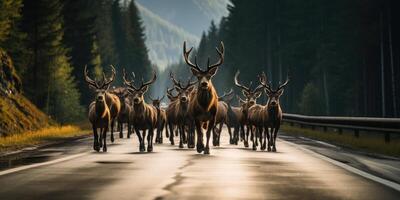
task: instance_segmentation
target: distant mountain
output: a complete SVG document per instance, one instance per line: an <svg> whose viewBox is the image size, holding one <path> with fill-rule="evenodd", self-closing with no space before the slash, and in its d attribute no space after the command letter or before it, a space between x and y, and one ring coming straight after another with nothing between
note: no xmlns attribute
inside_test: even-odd
<svg viewBox="0 0 400 200"><path fill-rule="evenodd" d="M222 16L226 16L228 14L227 5L229 2L229 0L137 0L136 2L140 4L167 21L178 26L191 33L200 37L202 32L208 29L208 28L212 19L218 24Z"/></svg>
<svg viewBox="0 0 400 200"><path fill-rule="evenodd" d="M221 17L227 15L228 12L226 8L229 0L136 0L136 4L140 12L145 27L146 41L146 45L149 50L149 55L151 62L157 65L162 71L167 66L173 63L177 63L182 56L181 54L183 41L187 41L189 46L197 46L202 32L207 30L212 20L216 21L218 23Z"/></svg>
<svg viewBox="0 0 400 200"><path fill-rule="evenodd" d="M182 45L183 41L186 41L192 45L199 43L199 37L196 36L187 32L181 28L163 19L138 3L137 2L137 6L140 11L145 28L146 40L146 45L149 50L149 55L151 62L157 65L160 69L164 69L168 65L175 62L180 58L182 49Z"/></svg>

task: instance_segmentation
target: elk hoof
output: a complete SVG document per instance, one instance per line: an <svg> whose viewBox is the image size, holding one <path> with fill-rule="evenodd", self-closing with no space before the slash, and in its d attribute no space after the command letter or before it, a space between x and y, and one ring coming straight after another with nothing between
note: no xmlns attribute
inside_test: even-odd
<svg viewBox="0 0 400 200"><path fill-rule="evenodd" d="M94 144L93 149L98 152L100 151L100 149L99 145L95 145Z"/></svg>
<svg viewBox="0 0 400 200"><path fill-rule="evenodd" d="M107 152L107 147L104 146L103 148L103 152Z"/></svg>
<svg viewBox="0 0 400 200"><path fill-rule="evenodd" d="M271 147L269 145L267 151L270 152L271 151Z"/></svg>
<svg viewBox="0 0 400 200"><path fill-rule="evenodd" d="M144 152L145 150L145 149L144 145L140 145L139 150L141 151L139 152Z"/></svg>
<svg viewBox="0 0 400 200"><path fill-rule="evenodd" d="M169 141L171 142L171 145L174 145L174 140Z"/></svg>
<svg viewBox="0 0 400 200"><path fill-rule="evenodd" d="M255 145L254 144L252 150L256 151L257 150L257 146Z"/></svg>
<svg viewBox="0 0 400 200"><path fill-rule="evenodd" d="M180 143L179 146L179 148L184 148L183 143Z"/></svg>
<svg viewBox="0 0 400 200"><path fill-rule="evenodd" d="M119 138L123 138L123 134L121 133L120 132Z"/></svg>
<svg viewBox="0 0 400 200"><path fill-rule="evenodd" d="M111 142L114 143L114 137L112 135L111 140Z"/></svg>
<svg viewBox="0 0 400 200"><path fill-rule="evenodd" d="M147 151L148 152L152 152L153 151L153 147L152 146L148 146Z"/></svg>
<svg viewBox="0 0 400 200"><path fill-rule="evenodd" d="M210 154L209 146L208 148L207 146L204 150L204 154L206 154L206 155Z"/></svg>
<svg viewBox="0 0 400 200"><path fill-rule="evenodd" d="M246 148L250 146L249 145L247 141L244 141L244 145Z"/></svg>
<svg viewBox="0 0 400 200"><path fill-rule="evenodd" d="M218 146L218 143L216 139L213 139L213 146Z"/></svg>
<svg viewBox="0 0 400 200"><path fill-rule="evenodd" d="M272 152L276 152L276 147L274 146L273 145Z"/></svg>
<svg viewBox="0 0 400 200"><path fill-rule="evenodd" d="M197 146L197 152L200 153L204 151L204 144L202 143L198 143Z"/></svg>

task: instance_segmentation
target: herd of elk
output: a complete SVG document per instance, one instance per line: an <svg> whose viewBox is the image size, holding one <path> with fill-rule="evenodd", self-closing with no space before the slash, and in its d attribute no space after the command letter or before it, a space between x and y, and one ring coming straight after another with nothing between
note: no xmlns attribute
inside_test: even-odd
<svg viewBox="0 0 400 200"><path fill-rule="evenodd" d="M163 131L165 127L166 136L174 146L174 135L179 136L179 148L183 148L186 143L188 148L196 148L197 153L210 154L209 141L212 133L213 146L220 146L220 141L223 125L226 125L229 135L229 143L237 145L239 141L243 141L245 147L249 147L249 132L251 136L252 145L254 151L260 142L261 150L276 151L276 138L282 119L282 111L279 99L289 81L288 79L274 90L269 82L265 73L261 73L258 77L259 84L251 90L251 81L248 87L240 83L238 70L234 77L234 83L242 92L244 99L237 96L240 106L233 106L232 101L235 96L232 89L228 92L219 97L212 81L218 69L224 63L224 46L221 41L220 48L216 48L218 59L216 63L211 64L208 58L206 69L200 69L195 55L193 64L189 57L194 47L187 50L185 41L183 47L183 56L186 63L189 67L192 75L185 83L175 78L171 71L170 78L173 84L173 88L167 88L166 95L170 102L166 107L160 107L165 95L154 99L149 95L151 103L147 104L144 97L150 85L156 81L157 76L154 70L151 79L145 83L143 79L137 88L134 83L135 75L132 71L132 78L128 78L124 69L122 76L124 87L119 87L109 90L109 86L114 80L116 75L115 68L111 66L112 75L108 79L104 73L102 82L96 81L89 77L86 65L84 71L85 80L96 93L95 99L89 106L89 120L92 125L94 138L93 149L97 151L102 147L104 152L107 152L106 134L110 126L111 139L114 143L113 129L116 120L118 122L119 136L123 138L123 125L127 123L127 139L134 129L139 141L139 152L146 151L145 142L147 138L147 151L152 153L154 132L157 128L155 143L163 144ZM257 100L264 92L268 98L267 104L257 104ZM203 129L206 129L206 145L203 141ZM191 82L192 76L196 77L196 81ZM100 129L100 135L98 135L97 129Z"/></svg>

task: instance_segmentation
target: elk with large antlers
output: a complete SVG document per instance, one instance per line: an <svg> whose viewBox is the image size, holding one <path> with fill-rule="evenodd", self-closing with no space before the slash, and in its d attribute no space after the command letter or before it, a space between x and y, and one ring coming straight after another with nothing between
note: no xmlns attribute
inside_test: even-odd
<svg viewBox="0 0 400 200"><path fill-rule="evenodd" d="M276 139L282 120L282 111L279 100L280 97L283 93L284 89L289 81L288 77L284 83L280 84L276 90L272 89L270 84L267 80L265 73L262 73L259 77L259 81L262 87L264 88L268 98L266 105L262 106L254 106L249 109L249 116L251 123L257 127L260 134L264 128L264 135L263 140L265 141L261 143L261 149L265 151L266 145L270 152L272 146L272 151L276 152ZM268 140L268 146L266 143L266 136Z"/></svg>
<svg viewBox="0 0 400 200"><path fill-rule="evenodd" d="M157 119L157 110L152 106L147 104L144 100L144 95L147 91L149 86L154 83L157 77L155 71L153 71L152 79L146 82L142 81L140 87L135 87L133 84L133 80L128 81L126 75L125 70L123 70L123 77L124 83L127 87L127 89L131 96L133 104L132 109L132 114L130 115L130 119L140 142L139 151L142 152L146 151L145 147L146 131L148 131L147 139L148 143L147 151L152 153L153 149L153 141L154 127L156 127ZM140 134L140 130L142 131L142 135Z"/></svg>
<svg viewBox="0 0 400 200"><path fill-rule="evenodd" d="M191 78L188 80L186 85L182 85L180 82L176 80L171 71L170 76L170 77L174 84L175 89L178 93L178 96L176 106L175 115L180 137L179 148L183 148L183 143L188 143L188 147L190 148L194 148L194 144L193 123L191 119L190 120L189 109L190 95L194 87L192 86L197 83L195 82L191 82ZM186 128L188 128L188 135L186 138L186 134L185 132Z"/></svg>
<svg viewBox="0 0 400 200"><path fill-rule="evenodd" d="M184 42L183 47L183 53L185 61L190 67L192 74L196 77L198 81L196 89L192 92L191 99L189 103L189 111L194 120L197 133L197 152L200 153L204 151L204 154L210 154L209 146L209 142L211 131L214 128L216 115L218 107L218 98L217 93L212 83L211 79L216 73L219 66L223 64L224 58L224 46L221 41L221 49L215 48L219 56L219 60L214 64L210 64L209 58L207 64L207 69L203 71L199 66L198 67L196 56L194 65L189 59L190 52L194 49L190 48L187 52L186 47L186 42ZM206 142L206 146L204 148L203 138L202 125L208 125L206 134L207 138Z"/></svg>
<svg viewBox="0 0 400 200"><path fill-rule="evenodd" d="M103 83L100 85L95 81L88 76L87 65L84 69L84 74L85 80L91 88L95 90L96 94L95 100L89 106L89 120L92 125L94 137L94 142L93 146L94 150L99 151L102 146L103 148L103 152L107 152L106 138L106 134L108 130L110 123L113 129L113 123L115 118L118 114L120 110L120 102L117 96L108 92L109 86L113 81L115 77L115 70L113 66L111 66L112 72L112 76L108 80L103 72ZM98 127L100 130L100 138L97 132ZM115 140L114 139L112 134L111 141Z"/></svg>
<svg viewBox="0 0 400 200"><path fill-rule="evenodd" d="M256 100L261 96L262 92L262 87L260 86L256 87L254 90L250 89L251 83L250 83L249 87L244 86L244 85L239 83L238 77L240 73L241 72L237 71L234 77L234 81L236 86L237 86L241 89L243 94L246 98L247 99L243 100L242 101L239 96L239 100L241 100L241 104L242 117L240 121L241 123L241 134L244 141L245 148L249 146L248 141L250 127L246 125L248 125L248 111L250 107L256 104ZM246 134L244 127L247 126ZM254 136L253 134L251 138L255 137Z"/></svg>
<svg viewBox="0 0 400 200"><path fill-rule="evenodd" d="M166 131L169 131L167 130L167 126L166 119L167 121L166 112L162 107L161 109L160 105L162 100L164 99L165 95L161 97L163 98L152 98L150 95L149 97L152 102L152 104L157 110L157 126L156 124L157 131L156 138L155 142L161 144L163 143L163 137L162 133L164 129L164 127L166 127Z"/></svg>

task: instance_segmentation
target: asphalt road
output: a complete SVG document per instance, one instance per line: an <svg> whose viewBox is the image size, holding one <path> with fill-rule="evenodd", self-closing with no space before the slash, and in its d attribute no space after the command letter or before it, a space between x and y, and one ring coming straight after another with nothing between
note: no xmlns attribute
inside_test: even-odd
<svg viewBox="0 0 400 200"><path fill-rule="evenodd" d="M137 139L117 139L115 144L109 145L107 153L97 153L92 150L92 138L81 139L76 141L40 149L13 157L3 157L0 161L0 199L105 199L109 200L114 199L399 199L400 195L399 191L382 184L359 175L326 159L330 157L347 166L353 164L334 158L342 153L348 155L344 159L360 160L357 154L342 151L333 146L308 141L309 145L301 139L282 136L277 142L278 152L274 153L270 152L254 151L244 148L242 143L238 146L229 145L226 137L222 138L222 146L211 148L211 155L198 154L195 150L183 149L168 144L154 145L154 153L139 153ZM391 174L396 177L400 161L385 158L391 167L376 167L391 172L381 174L382 179ZM372 174L379 175L380 171L367 168L364 171Z"/></svg>

